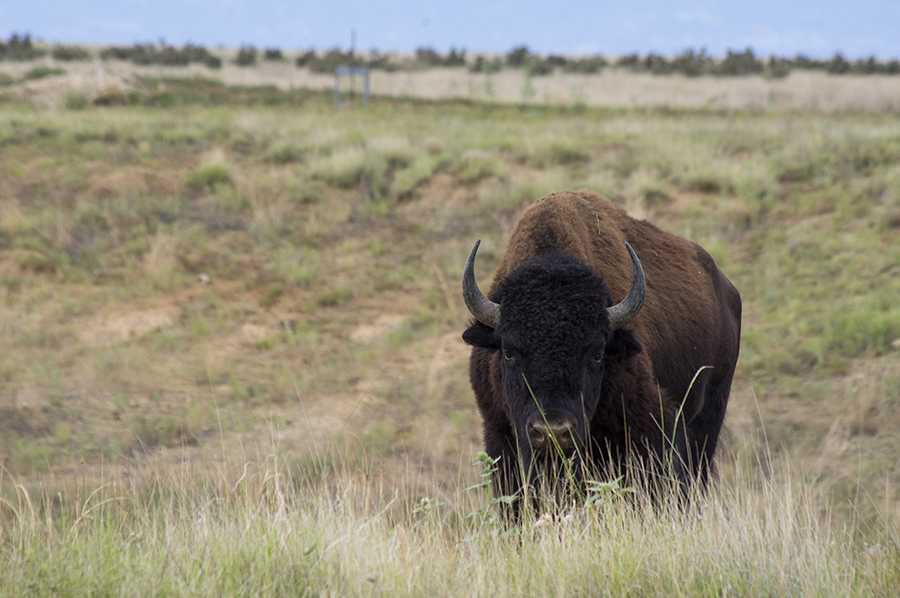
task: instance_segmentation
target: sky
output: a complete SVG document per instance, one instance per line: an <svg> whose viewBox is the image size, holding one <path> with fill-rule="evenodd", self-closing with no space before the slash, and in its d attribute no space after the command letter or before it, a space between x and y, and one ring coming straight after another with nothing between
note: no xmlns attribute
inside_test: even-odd
<svg viewBox="0 0 900 598"><path fill-rule="evenodd" d="M189 42L210 47L252 45L258 48L303 49L349 49L354 35L357 50L410 51L426 46L444 53L455 47L473 53L503 53L525 44L533 53L625 55L629 53L675 55L687 49L705 49L713 56L723 56L728 49L742 51L750 46L758 56L794 56L800 53L812 58L829 58L840 52L845 58L900 59L900 0L617 0L574 1L530 0L397 0L386 2L357 0L0 0L0 38L6 40L14 32L31 34L33 38L55 43L123 44L158 42L179 46Z"/></svg>

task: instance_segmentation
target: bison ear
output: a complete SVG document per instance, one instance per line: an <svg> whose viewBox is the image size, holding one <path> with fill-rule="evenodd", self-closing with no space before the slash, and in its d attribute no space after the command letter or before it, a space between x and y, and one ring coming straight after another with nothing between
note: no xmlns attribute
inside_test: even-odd
<svg viewBox="0 0 900 598"><path fill-rule="evenodd" d="M469 328L465 330L462 336L463 340L468 344L472 346L486 349L497 350L501 349L501 341L495 330L477 321L473 321Z"/></svg>
<svg viewBox="0 0 900 598"><path fill-rule="evenodd" d="M638 354L643 350L642 345L635 336L632 330L620 329L615 331L612 337L606 347L606 355L615 359L626 359Z"/></svg>

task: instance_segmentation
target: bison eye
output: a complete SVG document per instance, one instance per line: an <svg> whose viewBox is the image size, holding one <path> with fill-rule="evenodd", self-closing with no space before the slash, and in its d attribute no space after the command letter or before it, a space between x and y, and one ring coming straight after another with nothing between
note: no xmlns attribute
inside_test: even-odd
<svg viewBox="0 0 900 598"><path fill-rule="evenodd" d="M510 361L514 359L514 355L512 351L508 349L504 349L503 351L503 355L506 360Z"/></svg>
<svg viewBox="0 0 900 598"><path fill-rule="evenodd" d="M595 352L592 356L592 360L596 363L600 363L603 361L604 355L604 351L600 350Z"/></svg>

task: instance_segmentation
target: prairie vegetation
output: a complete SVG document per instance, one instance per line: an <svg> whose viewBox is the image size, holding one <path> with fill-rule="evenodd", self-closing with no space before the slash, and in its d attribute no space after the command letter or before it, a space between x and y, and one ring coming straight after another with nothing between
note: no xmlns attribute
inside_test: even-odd
<svg viewBox="0 0 900 598"><path fill-rule="evenodd" d="M900 123L892 113L641 109L382 100L337 111L317 92L229 87L202 81L156 80L154 102L42 111L11 101L0 104L0 544L4 563L0 594L403 594L891 595L900 580L900 511L894 490L900 482ZM744 296L743 351L730 403L718 482L698 514L649 508L607 479L552 522L529 520L520 528L501 527L476 461L481 435L466 372L467 352L459 336L468 317L458 289L461 267L474 239L482 238L478 279L488 278L523 207L554 190L594 188L639 216L706 246Z"/></svg>

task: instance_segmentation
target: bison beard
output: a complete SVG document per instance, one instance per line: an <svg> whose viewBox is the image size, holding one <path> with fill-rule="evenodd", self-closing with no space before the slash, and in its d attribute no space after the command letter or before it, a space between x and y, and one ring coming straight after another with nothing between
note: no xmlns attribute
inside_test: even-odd
<svg viewBox="0 0 900 598"><path fill-rule="evenodd" d="M472 347L470 377L483 423L486 453L499 461L494 481L499 494L515 495L524 487L539 491L539 480L600 478L622 474L631 485L663 473L672 474L685 492L693 481L706 482L724 414L738 351L741 298L700 246L633 219L599 195L585 191L554 194L529 207L514 230L487 299L474 282L475 245L466 266L463 285L466 302L476 318L462 336ZM631 247L645 258L648 279L645 286L641 264ZM632 289L620 303L613 303L613 295L623 296L629 277Z"/></svg>

